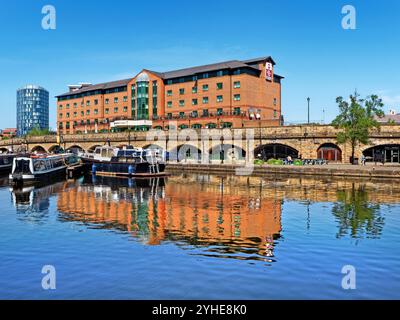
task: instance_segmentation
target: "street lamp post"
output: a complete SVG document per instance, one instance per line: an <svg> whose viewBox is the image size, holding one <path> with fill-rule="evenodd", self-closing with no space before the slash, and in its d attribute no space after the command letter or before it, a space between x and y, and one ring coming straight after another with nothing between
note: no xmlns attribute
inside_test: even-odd
<svg viewBox="0 0 400 320"><path fill-rule="evenodd" d="M310 124L310 99L311 101L310 97L307 98L308 106L308 124Z"/></svg>

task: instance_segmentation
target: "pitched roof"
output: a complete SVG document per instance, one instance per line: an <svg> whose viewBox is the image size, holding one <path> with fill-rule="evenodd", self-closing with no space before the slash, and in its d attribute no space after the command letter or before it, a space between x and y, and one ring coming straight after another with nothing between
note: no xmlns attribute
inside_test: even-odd
<svg viewBox="0 0 400 320"><path fill-rule="evenodd" d="M176 70L162 73L164 79L169 79L182 77L194 75L205 72L210 72L214 71L227 69L246 68L252 68L258 70L258 69L252 67L240 61L236 60L231 60L233 61L229 61L211 64L194 67Z"/></svg>
<svg viewBox="0 0 400 320"><path fill-rule="evenodd" d="M228 61L205 65L170 71L166 72L156 72L151 70L145 69L144 70L152 73L161 78L165 80L176 78L184 77L206 72L210 72L220 70L243 68L250 68L259 71L259 67L255 65L259 62L266 61L271 61L275 65L274 60L269 56L242 61L236 60ZM82 87L81 89L71 92L66 93L56 96L56 98L66 96L97 90L103 90L127 85L133 78L130 79L120 80L119 81L107 82L99 84Z"/></svg>
<svg viewBox="0 0 400 320"><path fill-rule="evenodd" d="M56 98L66 96L78 94L91 91L100 90L105 90L124 86L128 84L132 79L123 79L125 80L120 80L92 85L86 86L81 88L81 89L71 92L69 92L56 96Z"/></svg>
<svg viewBox="0 0 400 320"><path fill-rule="evenodd" d="M382 117L376 117L376 120L381 123L387 123L389 122L400 123L400 114L393 114L395 115L387 114L389 115L385 115Z"/></svg>

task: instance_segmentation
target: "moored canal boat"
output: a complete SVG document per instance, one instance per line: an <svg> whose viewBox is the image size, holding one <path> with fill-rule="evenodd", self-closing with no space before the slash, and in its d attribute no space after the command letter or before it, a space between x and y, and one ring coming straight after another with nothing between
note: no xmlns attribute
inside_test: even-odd
<svg viewBox="0 0 400 320"><path fill-rule="evenodd" d="M109 146L103 146L101 147L97 147L93 153L83 153L79 155L83 163L87 164L90 168L91 173L95 175L112 176L139 177L148 177L165 176L165 163L158 150L144 149L140 148L128 147L123 149Z"/></svg>
<svg viewBox="0 0 400 320"><path fill-rule="evenodd" d="M73 154L68 154L48 155L45 154L41 155L30 155L18 157L15 157L13 161L12 171L9 177L12 182L17 184L22 183L38 181L45 179L51 179L62 175L66 176L67 169L72 166L78 165L81 160Z"/></svg>
<svg viewBox="0 0 400 320"><path fill-rule="evenodd" d="M13 161L16 156L15 154L0 154L0 174L5 173L10 173L12 168L13 162Z"/></svg>

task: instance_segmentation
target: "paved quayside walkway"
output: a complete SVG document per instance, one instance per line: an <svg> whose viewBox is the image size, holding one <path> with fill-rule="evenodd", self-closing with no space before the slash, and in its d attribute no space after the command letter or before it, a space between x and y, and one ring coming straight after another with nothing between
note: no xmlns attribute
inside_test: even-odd
<svg viewBox="0 0 400 320"><path fill-rule="evenodd" d="M379 165L369 164L365 166L358 165L334 164L329 164L327 165L320 165L300 166L286 165L282 166L272 165L254 165L253 170L249 170L251 175L269 175L273 174L278 175L303 175L347 177L369 178L398 179L400 178L400 166L392 165ZM188 172L211 173L218 173L237 174L237 169L244 168L244 165L232 164L213 164L183 163L172 162L167 164L167 171L172 172Z"/></svg>

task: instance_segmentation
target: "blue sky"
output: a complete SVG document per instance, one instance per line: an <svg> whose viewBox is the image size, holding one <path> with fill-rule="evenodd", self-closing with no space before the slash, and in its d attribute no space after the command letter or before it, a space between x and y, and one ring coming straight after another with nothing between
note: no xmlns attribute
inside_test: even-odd
<svg viewBox="0 0 400 320"><path fill-rule="evenodd" d="M324 108L326 122L332 120L338 111L334 100L339 95L347 96L356 89L364 96L375 92L385 99L386 109L393 108L400 112L400 2L396 0L349 0L345 1L333 0L286 0L282 1L262 0L234 1L220 0L187 1L181 0L160 1L156 0L149 1L39 0L17 0L13 1L2 1L0 15L1 40L0 61L0 106L2 113L0 120L0 128L13 127L16 123L16 89L28 83L41 85L49 90L51 97L67 91L67 85L82 82L96 83L132 77L143 68L164 71L233 59L246 59L271 54L277 63L276 72L285 77L282 88L282 108L286 120L292 122L307 120L307 96L311 96L311 120L322 120ZM41 28L42 7L48 4L55 6L57 13L57 30L46 31ZM357 30L345 30L341 28L342 6L352 4L357 9ZM55 128L56 115L55 106L56 101L53 97L50 102L50 126Z"/></svg>

